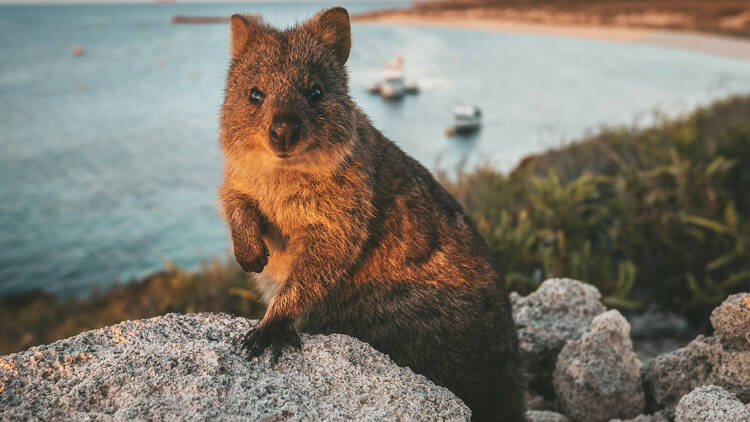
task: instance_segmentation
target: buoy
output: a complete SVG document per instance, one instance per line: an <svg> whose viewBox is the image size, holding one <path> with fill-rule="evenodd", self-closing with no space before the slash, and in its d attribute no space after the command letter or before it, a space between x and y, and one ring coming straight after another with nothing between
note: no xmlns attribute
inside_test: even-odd
<svg viewBox="0 0 750 422"><path fill-rule="evenodd" d="M84 54L84 50L82 46L75 46L72 51L74 56L79 57L83 55Z"/></svg>

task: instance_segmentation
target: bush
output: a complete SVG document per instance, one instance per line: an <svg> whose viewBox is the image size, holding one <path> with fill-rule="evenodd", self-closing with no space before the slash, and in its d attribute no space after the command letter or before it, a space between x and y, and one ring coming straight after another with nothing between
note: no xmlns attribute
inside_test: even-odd
<svg viewBox="0 0 750 422"><path fill-rule="evenodd" d="M750 97L737 97L700 109L686 118L666 120L651 128L606 128L598 135L561 149L526 158L509 176L486 167L458 174L455 179L441 178L449 191L457 197L488 241L500 269L513 291L530 292L545 278L560 276L579 278L598 286L608 305L635 310L651 303L685 314L696 325L707 323L707 314L729 294L750 288Z"/></svg>

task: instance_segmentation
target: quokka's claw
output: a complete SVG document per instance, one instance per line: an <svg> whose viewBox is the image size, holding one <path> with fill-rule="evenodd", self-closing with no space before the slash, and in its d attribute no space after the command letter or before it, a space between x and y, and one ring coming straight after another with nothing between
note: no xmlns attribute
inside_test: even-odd
<svg viewBox="0 0 750 422"><path fill-rule="evenodd" d="M261 355L270 345L272 353L272 362L277 363L284 347L289 345L301 351L301 339L298 333L294 329L291 323L284 321L271 321L267 322L263 322L257 327L251 329L245 336L242 343L241 348L248 351L248 360Z"/></svg>

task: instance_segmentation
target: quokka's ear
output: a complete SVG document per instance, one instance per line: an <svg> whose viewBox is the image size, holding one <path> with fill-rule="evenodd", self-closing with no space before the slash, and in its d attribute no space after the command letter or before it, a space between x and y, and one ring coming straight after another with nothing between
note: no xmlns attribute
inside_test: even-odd
<svg viewBox="0 0 750 422"><path fill-rule="evenodd" d="M232 58L237 58L248 43L258 39L262 36L264 24L259 17L237 14L233 14L230 20L230 53Z"/></svg>
<svg viewBox="0 0 750 422"><path fill-rule="evenodd" d="M349 17L347 10L342 7L335 7L320 12L313 18L309 24L309 28L333 51L337 59L341 65L345 64L349 56L351 47L351 33Z"/></svg>

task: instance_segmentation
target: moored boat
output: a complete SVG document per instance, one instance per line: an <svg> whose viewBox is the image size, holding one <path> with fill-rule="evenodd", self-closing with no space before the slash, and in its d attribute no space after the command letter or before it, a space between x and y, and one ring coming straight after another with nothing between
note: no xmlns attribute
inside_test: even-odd
<svg viewBox="0 0 750 422"><path fill-rule="evenodd" d="M463 106L458 106L453 110L454 118L454 123L446 131L448 135L459 134L466 134L478 131L481 127L481 121L482 113L480 108L475 106L469 106L461 105Z"/></svg>
<svg viewBox="0 0 750 422"><path fill-rule="evenodd" d="M404 60L402 56L398 56L387 61L384 67L384 79L366 88L368 92L380 95L385 99L399 99L403 97L407 94L416 94L419 90L417 84L414 82L407 84L404 77Z"/></svg>

